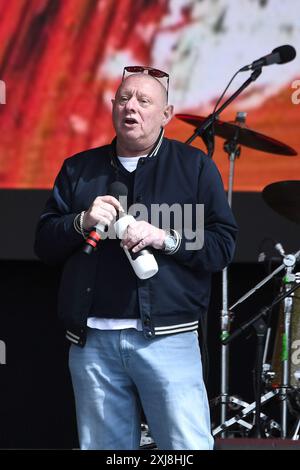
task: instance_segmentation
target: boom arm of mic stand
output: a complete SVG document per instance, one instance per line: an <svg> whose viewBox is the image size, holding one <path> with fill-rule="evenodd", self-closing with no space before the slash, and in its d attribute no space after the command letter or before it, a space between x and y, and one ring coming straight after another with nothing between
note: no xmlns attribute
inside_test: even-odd
<svg viewBox="0 0 300 470"><path fill-rule="evenodd" d="M262 68L258 68L252 72L251 76L239 87L237 91L226 100L220 108L213 113L208 116L200 126L196 128L193 134L185 143L189 144L193 142L196 137L199 136L212 125L213 121L218 118L219 114L238 96L242 93L242 91L250 85L254 81L259 77L262 72Z"/></svg>

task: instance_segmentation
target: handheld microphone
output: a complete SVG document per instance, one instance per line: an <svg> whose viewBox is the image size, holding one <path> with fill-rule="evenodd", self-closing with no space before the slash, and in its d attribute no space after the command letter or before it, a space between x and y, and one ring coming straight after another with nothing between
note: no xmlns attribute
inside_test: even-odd
<svg viewBox="0 0 300 470"><path fill-rule="evenodd" d="M296 56L296 51L294 47L290 45L284 45L274 49L271 54L264 56L248 65L244 66L240 71L244 71L253 70L266 66L274 64L283 64L292 61Z"/></svg>
<svg viewBox="0 0 300 470"><path fill-rule="evenodd" d="M158 273L158 266L155 258L149 249L145 248L136 253L133 252L125 247L123 247L125 253L137 276L141 279L147 279ZM86 254L90 254L97 245L101 238L101 234L107 230L107 226L105 226L101 223L98 223L90 233L84 245L83 250ZM114 225L115 232L118 238L122 239L125 232L129 224L130 224L136 221L132 215L122 213L117 215L117 219ZM128 189L126 185L120 182L116 181L109 186L108 194L119 200L122 196L125 197L128 195Z"/></svg>
<svg viewBox="0 0 300 470"><path fill-rule="evenodd" d="M101 238L102 234L107 231L107 226L99 222L89 234L87 238L83 247L83 252L87 254L91 254L96 247ZM108 191L108 195L110 195L118 199L122 196L126 197L128 194L128 189L125 184L117 181L112 183L109 187Z"/></svg>

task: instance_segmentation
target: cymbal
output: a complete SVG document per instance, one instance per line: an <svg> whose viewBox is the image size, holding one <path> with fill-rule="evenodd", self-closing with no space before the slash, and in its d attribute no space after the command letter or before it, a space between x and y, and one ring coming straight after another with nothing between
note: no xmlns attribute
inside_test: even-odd
<svg viewBox="0 0 300 470"><path fill-rule="evenodd" d="M276 212L289 220L298 224L300 224L300 180L293 180L289 181L281 181L270 184L263 189L262 194L263 198L268 205Z"/></svg>
<svg viewBox="0 0 300 470"><path fill-rule="evenodd" d="M219 120L215 120L214 126L215 134L228 140L233 139L238 131L237 143L258 150L269 153L291 156L297 155L297 152L291 147L275 139L252 130L244 126L244 124L241 126L236 123L226 122ZM188 123L198 127L203 123L206 117L186 114L176 114L175 117Z"/></svg>

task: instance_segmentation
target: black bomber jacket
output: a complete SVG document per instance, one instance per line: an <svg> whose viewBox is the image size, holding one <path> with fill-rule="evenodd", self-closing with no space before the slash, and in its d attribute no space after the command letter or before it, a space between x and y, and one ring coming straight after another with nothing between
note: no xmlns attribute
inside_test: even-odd
<svg viewBox="0 0 300 470"><path fill-rule="evenodd" d="M151 222L151 204L178 204L184 209L184 204L192 207L192 227L173 227L181 233L182 239L178 251L171 256L159 250L153 250L159 267L158 273L150 279L144 280L137 279L137 295L144 334L150 339L156 335L175 333L197 329L200 316L207 311L210 294L211 273L222 270L232 259L234 252L237 227L226 197L220 175L214 162L198 149L174 140L161 138L151 155L139 159L134 181L133 202L141 202L147 207ZM58 298L58 310L67 330L67 338L72 342L81 346L85 345L87 318L90 312L94 289L102 286L95 286L96 271L99 254L97 250L89 256L82 251L84 239L75 229L73 224L75 216L82 211L87 209L96 197L107 194L108 186L118 178L118 167L116 163L115 142L109 145L88 150L66 159L56 179L52 193L40 218L36 233L35 252L46 264L63 264L63 269ZM188 249L189 230L195 231L198 226L196 204L204 204L204 245L196 249ZM116 269L112 259L105 269ZM118 295L116 286L112 291L112 295ZM128 269L132 269L129 262Z"/></svg>

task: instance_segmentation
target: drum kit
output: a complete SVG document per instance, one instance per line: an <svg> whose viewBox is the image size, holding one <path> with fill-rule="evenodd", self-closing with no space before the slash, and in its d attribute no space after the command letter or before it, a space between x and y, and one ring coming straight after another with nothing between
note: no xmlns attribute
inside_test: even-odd
<svg viewBox="0 0 300 470"><path fill-rule="evenodd" d="M221 363L221 395L212 401L213 405L221 404L220 416L221 424L212 430L215 437L227 437L229 428L238 426L242 437L272 437L277 434L282 438L300 439L300 273L296 271L297 261L300 261L300 250L293 254L286 254L281 244L277 243L275 247L281 257L282 264L228 309L227 290L227 269L223 271L222 285L223 303L220 317L222 350ZM263 308L259 314L239 328L240 332L252 325L256 328L258 347L256 369L256 397L252 404L228 394L228 343L240 333L235 330L231 335L232 310L255 292L280 272L284 272L278 295L270 306ZM230 205L232 200L234 168L235 159L240 155L242 146L277 155L296 156L297 152L286 144L248 128L245 123L246 113L238 113L235 122L225 122L215 118L213 125L213 134L227 140L223 147L229 158L228 201ZM263 189L262 194L263 199L270 208L288 220L300 225L300 179L291 181L281 181L270 184ZM278 423L261 412L261 406L274 397L280 402L280 418ZM197 128L201 127L207 118L200 116L185 114L176 114L177 118ZM264 318L271 315L275 305L279 306L278 324L274 335L266 324ZM229 416L230 409L240 410L233 417ZM207 148L214 148L214 144L207 146L207 136L204 140ZM274 344L270 345L270 336L275 336ZM272 360L267 363L267 358L271 353ZM268 422L268 429L263 425ZM289 419L291 415L297 419ZM292 421L292 429L288 428Z"/></svg>

